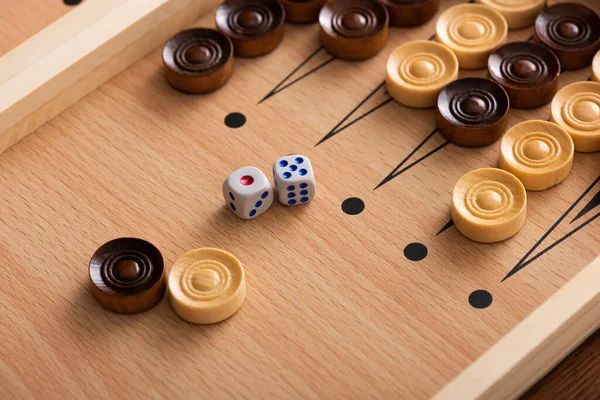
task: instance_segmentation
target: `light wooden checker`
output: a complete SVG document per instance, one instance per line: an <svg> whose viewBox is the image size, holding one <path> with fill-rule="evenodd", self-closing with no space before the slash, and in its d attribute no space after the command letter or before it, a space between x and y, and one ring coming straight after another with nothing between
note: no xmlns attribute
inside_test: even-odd
<svg viewBox="0 0 600 400"><path fill-rule="evenodd" d="M471 243L452 228L435 235L448 222L452 189L457 179L472 169L497 165L499 142L483 149L466 149L449 145L374 190L434 129L434 110L413 110L391 102L345 129L333 132L388 99L383 90L384 64L392 49L408 40L429 38L434 31L435 18L421 28L392 30L387 47L374 59L359 63L333 61L321 50L294 77L326 62L321 69L258 104L284 77L318 49L318 26L289 26L282 47L262 59L236 60L234 76L224 88L209 96L189 96L174 91L163 78L159 48L0 156L0 183L3 188L0 239L1 320L2 360L0 397L189 397L224 398L345 397L427 398L435 394L522 321L595 258L600 245L598 207L571 222L598 191L597 183L534 251L532 257L586 221L586 226L503 282L505 276L599 176L599 153L576 154L572 172L566 181L547 191L528 194L528 218L522 230L508 241L492 245ZM209 327L193 326L177 318L165 299L157 308L137 316L119 316L102 310L88 292L87 263L97 246L117 236L137 236L150 241L162 251L167 267L186 251L199 247L220 247L238 256L246 268L248 290L244 307L227 322ZM321 193L309 206L290 209L278 205L253 222L240 221L223 207L220 186L228 173L243 165L255 165L266 171L278 156L299 151L312 159ZM47 24L48 15L66 12L60 2L38 17L29 12L35 1L9 4L7 22L0 25L1 55ZM467 298L476 289L485 289L495 296L491 307L481 310L470 307ZM549 105L532 111L511 110L509 125L531 118L548 119ZM426 244L429 255L419 263L406 260L403 248L413 241ZM339 210L343 199L358 196L367 204L364 212L352 217ZM405 167L445 142L436 133L405 162ZM224 116L237 110L249 118L245 126L234 131L223 124ZM550 338L537 331L532 345L526 342L518 355L525 360ZM559 86L589 78L590 68L567 73L559 79ZM548 361L556 361L577 343L576 335L565 335L568 339ZM494 377L523 363L513 357L497 364ZM553 323L567 327L577 304L568 313L555 316ZM532 34L530 29L509 32L509 40L524 39ZM574 300L588 304L595 299L593 290ZM378 87L353 116L343 122L345 116ZM495 395L514 395L530 382L522 382L515 391L499 391ZM461 76L484 76L485 70L461 72ZM212 14L196 25L213 26ZM501 388L515 389L510 380L502 379ZM459 1L447 1L440 8L440 12ZM460 381L440 394L453 393ZM525 326L540 326L535 318ZM584 308L582 315L597 315ZM594 325L594 318L580 323Z"/></svg>

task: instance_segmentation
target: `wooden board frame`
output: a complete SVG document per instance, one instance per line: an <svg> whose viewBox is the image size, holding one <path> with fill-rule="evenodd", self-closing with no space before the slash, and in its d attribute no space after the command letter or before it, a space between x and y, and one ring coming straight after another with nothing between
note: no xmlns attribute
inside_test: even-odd
<svg viewBox="0 0 600 400"><path fill-rule="evenodd" d="M0 100L0 152L5 150L156 47L175 31L182 28L215 6L216 1L178 0L101 0L87 2L0 59L0 92L4 94ZM440 392L436 395L436 399L496 399L513 398L522 393L593 332L600 325L600 256L585 268Z"/></svg>
<svg viewBox="0 0 600 400"><path fill-rule="evenodd" d="M600 326L600 257L598 257L513 329L436 395L436 400L455 399L500 399L515 398L522 394L539 379L547 373Z"/></svg>
<svg viewBox="0 0 600 400"><path fill-rule="evenodd" d="M108 80L166 41L171 35L184 28L216 6L219 0L111 0L95 1L87 1L5 55L0 60L0 149L1 153Z"/></svg>

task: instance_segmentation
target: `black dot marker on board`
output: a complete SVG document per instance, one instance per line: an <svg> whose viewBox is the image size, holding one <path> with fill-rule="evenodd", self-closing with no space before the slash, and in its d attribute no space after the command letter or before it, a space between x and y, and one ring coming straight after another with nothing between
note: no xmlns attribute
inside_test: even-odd
<svg viewBox="0 0 600 400"><path fill-rule="evenodd" d="M355 215L359 214L364 210L365 206L364 202L359 198L355 197L351 197L346 199L342 203L341 207L343 212L349 215Z"/></svg>
<svg viewBox="0 0 600 400"><path fill-rule="evenodd" d="M491 293L485 290L474 290L469 296L468 300L470 305L475 308L480 309L484 309L488 307L492 304L493 299Z"/></svg>
<svg viewBox="0 0 600 400"><path fill-rule="evenodd" d="M425 245L421 243L415 242L416 243L411 243L407 245L404 249L404 254L407 259L411 261L419 261L425 258L428 254L428 250Z"/></svg>
<svg viewBox="0 0 600 400"><path fill-rule="evenodd" d="M236 112L235 112L228 114L225 118L224 122L227 127L232 128L239 128L243 126L246 122L246 118L244 114Z"/></svg>
<svg viewBox="0 0 600 400"><path fill-rule="evenodd" d="M64 5L73 6L77 5L81 3L81 0L63 0Z"/></svg>

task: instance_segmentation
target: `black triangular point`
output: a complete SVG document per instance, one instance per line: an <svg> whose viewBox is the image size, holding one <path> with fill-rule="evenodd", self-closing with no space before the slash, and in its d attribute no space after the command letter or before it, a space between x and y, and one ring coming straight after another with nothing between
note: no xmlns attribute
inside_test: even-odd
<svg viewBox="0 0 600 400"><path fill-rule="evenodd" d="M350 118L370 99L380 90L385 87L385 82L382 82L364 98L360 101L358 105L353 109L324 136L315 146L319 145L330 139L334 136L358 122L392 101L386 90L383 95L384 99L376 105L353 119Z"/></svg>
<svg viewBox="0 0 600 400"><path fill-rule="evenodd" d="M373 190L375 190L407 171L414 166L418 164L443 148L451 142L445 141L441 144L421 157L417 159L413 162L404 167L407 161L422 147L438 132L438 129L436 128L405 157Z"/></svg>
<svg viewBox="0 0 600 400"><path fill-rule="evenodd" d="M596 207L600 205L600 191L594 195L588 204L581 210L571 222L572 223L588 213Z"/></svg>
<svg viewBox="0 0 600 400"><path fill-rule="evenodd" d="M296 67L281 81L264 97L257 103L260 104L266 100L295 84L334 61L337 57L331 56L308 71L294 79L291 79L297 72L319 54L325 52L323 46L320 46Z"/></svg>
<svg viewBox="0 0 600 400"><path fill-rule="evenodd" d="M532 256L535 251L544 241L561 223L593 188L600 182L600 176L598 176L561 216L557 220L544 234L525 255L511 270L502 280L502 282L515 274L552 249L595 220L600 216L600 211L582 223L548 246L538 252ZM583 214L580 212L571 223L579 218L579 214L584 215L596 207L592 206L585 212ZM584 209L589 206L597 195L584 208Z"/></svg>
<svg viewBox="0 0 600 400"><path fill-rule="evenodd" d="M516 265L502 280L502 282L518 272L522 269L530 264L549 251L589 224L595 220L600 216L600 212L594 215L589 219L584 222L557 240L547 247L525 262Z"/></svg>
<svg viewBox="0 0 600 400"><path fill-rule="evenodd" d="M436 236L437 236L447 230L453 226L454 226L454 221L451 219L437 232Z"/></svg>

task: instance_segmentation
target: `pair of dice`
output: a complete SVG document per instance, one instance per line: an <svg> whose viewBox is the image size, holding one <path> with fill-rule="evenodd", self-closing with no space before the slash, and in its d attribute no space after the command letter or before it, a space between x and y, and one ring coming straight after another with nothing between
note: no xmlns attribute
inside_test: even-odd
<svg viewBox="0 0 600 400"><path fill-rule="evenodd" d="M223 185L223 194L228 207L239 217L243 219L251 219L257 217L269 209L273 202L274 196L273 188L264 173L258 168L251 166L247 166L239 169L228 176ZM297 154L293 154L278 159L273 166L273 176L279 201L284 205L293 206L307 203L313 199L316 193L316 184L311 163L307 157Z"/></svg>

